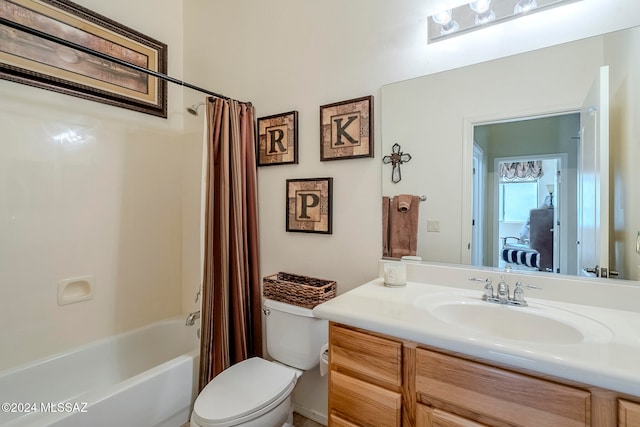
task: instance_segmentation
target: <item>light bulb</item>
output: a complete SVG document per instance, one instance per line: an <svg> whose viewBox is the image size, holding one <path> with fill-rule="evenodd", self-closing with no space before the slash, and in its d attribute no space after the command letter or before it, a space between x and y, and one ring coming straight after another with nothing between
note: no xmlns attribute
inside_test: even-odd
<svg viewBox="0 0 640 427"><path fill-rule="evenodd" d="M491 4L491 0L475 0L471 2L470 1L469 5L472 10L478 14L483 14L489 10Z"/></svg>
<svg viewBox="0 0 640 427"><path fill-rule="evenodd" d="M489 22L495 20L496 16L493 10L490 9L491 4L491 0L476 0L469 3L469 7L477 14L475 20L475 24L478 25L484 24Z"/></svg>
<svg viewBox="0 0 640 427"><path fill-rule="evenodd" d="M476 25L481 25L495 20L496 16L494 11L490 9L484 13L480 13L476 15L475 22Z"/></svg>
<svg viewBox="0 0 640 427"><path fill-rule="evenodd" d="M433 15L432 18L434 22L443 26L449 24L452 18L452 9L447 9L439 12Z"/></svg>
<svg viewBox="0 0 640 427"><path fill-rule="evenodd" d="M521 0L515 5L514 10L514 14L523 13L525 13L537 7L537 3L536 0Z"/></svg>
<svg viewBox="0 0 640 427"><path fill-rule="evenodd" d="M459 25L457 21L453 20L448 23L449 24L443 25L442 26L441 31L441 35L444 35L449 34L455 32L459 30Z"/></svg>
<svg viewBox="0 0 640 427"><path fill-rule="evenodd" d="M459 29L459 25L456 21L452 19L452 9L447 9L437 13L432 16L434 22L441 25L441 29L440 34L444 35L455 32Z"/></svg>

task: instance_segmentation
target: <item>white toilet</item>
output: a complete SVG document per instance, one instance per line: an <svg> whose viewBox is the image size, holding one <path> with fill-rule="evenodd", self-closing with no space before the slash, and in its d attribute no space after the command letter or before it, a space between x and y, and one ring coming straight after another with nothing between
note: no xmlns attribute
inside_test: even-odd
<svg viewBox="0 0 640 427"><path fill-rule="evenodd" d="M312 317L312 310L272 300L265 300L267 351L275 362L255 357L233 365L214 378L202 391L196 399L190 422L190 427L228 427L232 426L253 427L270 427L291 426L293 409L291 394L298 378L304 370L308 370L318 365L320 357L320 349L327 341L328 328L327 321Z"/></svg>

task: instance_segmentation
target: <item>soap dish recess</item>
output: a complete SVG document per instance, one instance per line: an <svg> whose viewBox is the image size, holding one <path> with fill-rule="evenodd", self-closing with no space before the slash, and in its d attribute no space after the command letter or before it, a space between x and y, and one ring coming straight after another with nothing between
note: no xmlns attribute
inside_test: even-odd
<svg viewBox="0 0 640 427"><path fill-rule="evenodd" d="M89 300L94 297L94 280L93 276L86 276L82 277L78 277L61 280L58 284L57 303L61 306Z"/></svg>

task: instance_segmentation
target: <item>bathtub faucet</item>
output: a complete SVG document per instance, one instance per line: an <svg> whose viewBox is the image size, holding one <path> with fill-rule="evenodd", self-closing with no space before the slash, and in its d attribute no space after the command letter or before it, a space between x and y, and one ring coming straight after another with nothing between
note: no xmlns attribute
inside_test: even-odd
<svg viewBox="0 0 640 427"><path fill-rule="evenodd" d="M195 323L196 319L200 318L200 311L196 311L189 314L185 322L186 326L193 326Z"/></svg>

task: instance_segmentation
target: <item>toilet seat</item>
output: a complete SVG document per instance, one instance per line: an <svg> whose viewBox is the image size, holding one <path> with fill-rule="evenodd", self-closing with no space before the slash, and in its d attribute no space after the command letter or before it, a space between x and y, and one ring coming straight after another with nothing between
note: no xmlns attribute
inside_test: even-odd
<svg viewBox="0 0 640 427"><path fill-rule="evenodd" d="M254 357L236 364L227 369L214 378L202 391L195 401L192 417L197 424L203 427L227 427L247 422L270 411L288 397L296 384L297 376L294 369L259 358Z"/></svg>

